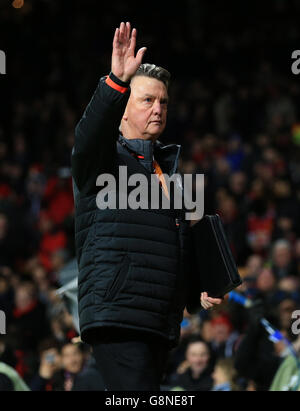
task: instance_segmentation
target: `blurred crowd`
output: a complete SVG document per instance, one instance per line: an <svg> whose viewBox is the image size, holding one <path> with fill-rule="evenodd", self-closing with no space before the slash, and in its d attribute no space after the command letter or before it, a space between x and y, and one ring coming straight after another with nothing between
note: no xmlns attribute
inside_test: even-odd
<svg viewBox="0 0 300 411"><path fill-rule="evenodd" d="M299 47L300 32L296 17L300 10L299 2L278 0L271 2L225 2L187 0L184 10L174 2L155 7L149 3L146 17L139 1L101 4L101 11L94 0L68 2L26 0L22 9L14 9L9 1L0 3L0 46L7 54L7 74L0 76L2 106L0 116L0 309L6 313L6 335L0 335L0 389L49 390L103 390L103 382L95 368L90 348L78 341L78 332L65 300L55 294L60 285L60 274L74 257L74 210L70 164L75 127L101 76L109 73L112 35L120 21L131 21L138 29L138 47L147 46L145 61L163 66L172 73L168 126L161 141L182 144L181 173L205 173L205 214L220 214L234 256L244 281L237 291L252 301L252 307L246 308L226 299L217 309L185 315L182 325L181 344L171 352L162 387L167 390L292 390L300 387L300 371L297 356L292 356L284 341L272 342L259 320L265 316L293 345L298 354L300 343L297 333L292 332L293 312L300 309L300 81L291 71L291 52Z"/></svg>

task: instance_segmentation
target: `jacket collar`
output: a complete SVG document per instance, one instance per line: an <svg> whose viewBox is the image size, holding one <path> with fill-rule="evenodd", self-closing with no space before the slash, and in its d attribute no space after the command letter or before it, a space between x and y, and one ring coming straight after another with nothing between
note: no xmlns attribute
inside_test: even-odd
<svg viewBox="0 0 300 411"><path fill-rule="evenodd" d="M119 136L119 141L122 145L127 147L130 151L144 158L139 158L139 161L152 173L152 165L153 157L157 160L161 167L164 173L171 175L177 172L179 155L180 155L181 146L176 144L164 145L158 140L154 143L150 140L138 139L126 139L121 133Z"/></svg>

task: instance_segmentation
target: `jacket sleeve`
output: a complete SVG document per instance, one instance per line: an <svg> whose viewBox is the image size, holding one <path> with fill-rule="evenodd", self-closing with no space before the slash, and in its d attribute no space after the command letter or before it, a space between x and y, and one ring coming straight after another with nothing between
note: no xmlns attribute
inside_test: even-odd
<svg viewBox="0 0 300 411"><path fill-rule="evenodd" d="M73 177L79 190L88 192L95 184L97 176L102 172L110 172L116 156L116 143L119 133L119 127L130 93L129 83L125 83L120 80L111 72L110 75L101 78L97 87L82 117L75 128L75 141L72 153L71 163Z"/></svg>

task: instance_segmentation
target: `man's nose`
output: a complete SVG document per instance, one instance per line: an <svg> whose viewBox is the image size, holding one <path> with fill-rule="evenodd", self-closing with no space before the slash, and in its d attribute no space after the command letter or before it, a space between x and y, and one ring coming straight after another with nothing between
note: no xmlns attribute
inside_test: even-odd
<svg viewBox="0 0 300 411"><path fill-rule="evenodd" d="M162 111L162 106L160 102L155 102L153 108L154 114L158 114L161 115Z"/></svg>

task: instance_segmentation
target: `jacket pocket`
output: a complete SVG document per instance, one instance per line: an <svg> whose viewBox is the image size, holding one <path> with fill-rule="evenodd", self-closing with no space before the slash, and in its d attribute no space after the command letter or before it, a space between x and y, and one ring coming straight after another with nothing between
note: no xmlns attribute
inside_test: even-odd
<svg viewBox="0 0 300 411"><path fill-rule="evenodd" d="M114 300L119 293L124 284L127 277L128 271L129 271L130 261L129 257L126 255L122 261L117 267L115 273L105 294L104 297L103 301L106 302Z"/></svg>

